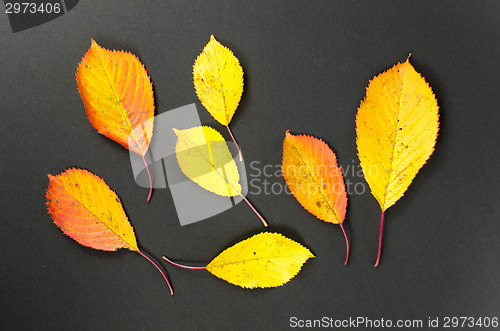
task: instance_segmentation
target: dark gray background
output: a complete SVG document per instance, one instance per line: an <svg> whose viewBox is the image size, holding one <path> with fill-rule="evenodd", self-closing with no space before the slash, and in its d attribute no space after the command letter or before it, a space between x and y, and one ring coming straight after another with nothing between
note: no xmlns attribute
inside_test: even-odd
<svg viewBox="0 0 500 331"><path fill-rule="evenodd" d="M498 154L500 114L499 109L500 1L277 1L273 2L187 1L115 1L82 1L68 13L48 23L14 34L4 13L0 13L0 116L1 148L0 254L1 258L0 329L214 329L218 330L287 329L291 315L307 320L327 316L339 319L362 316L374 319L397 319L454 316L500 316L500 242ZM80 246L53 225L45 206L46 173L56 174L72 166L84 167L103 177L121 198L142 248L159 258L163 255L193 263L207 263L226 247L264 229L257 218L244 203L206 221L180 227L168 188L155 190L150 204L146 203L147 190L134 184L127 150L96 132L87 120L75 81L75 70L93 38L103 47L133 51L145 65L154 83L157 114L197 101L203 122L214 126L230 139L223 127L213 121L198 102L192 83L192 64L212 34L236 53L245 71L245 93L231 125L246 158L248 175L257 173L248 166L253 159L269 165L280 165L285 131L312 134L329 142L343 166L358 166L355 141L355 115L370 78L411 55L411 62L432 86L439 102L441 127L435 151L401 200L388 210L382 263L378 269L373 268L377 247L380 209L372 194L350 195L345 225L352 244L350 265L343 267L345 245L339 227L316 220L289 195L248 195L270 224L270 230L279 231L309 247L318 257L306 263L299 275L283 288L247 290L228 284L205 271L188 271L165 265L177 293L172 298L158 271L137 254L123 250L109 254ZM364 179L348 174L346 180L365 184ZM271 182L284 184L283 178L270 178Z"/></svg>

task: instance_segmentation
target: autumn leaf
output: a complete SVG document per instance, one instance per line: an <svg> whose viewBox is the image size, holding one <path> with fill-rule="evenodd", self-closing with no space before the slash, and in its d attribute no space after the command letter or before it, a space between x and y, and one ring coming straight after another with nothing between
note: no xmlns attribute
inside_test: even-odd
<svg viewBox="0 0 500 331"><path fill-rule="evenodd" d="M378 255L375 267L379 264L380 260L384 215L386 210L402 197L415 176L433 152L438 132L439 119L437 100L428 84L409 62L409 57L405 63L399 63L387 71L375 77L368 86L365 99L360 105L356 119L358 156L366 179L374 196L379 203L382 213L380 226Z"/></svg>
<svg viewBox="0 0 500 331"><path fill-rule="evenodd" d="M207 126L199 126L184 130L173 129L178 138L176 145L176 154L179 165L184 174L189 178L205 189L222 196L230 197L241 194L241 186L239 183L239 173L235 162L232 157L225 140L219 132L212 128Z"/></svg>
<svg viewBox="0 0 500 331"><path fill-rule="evenodd" d="M72 168L56 176L48 175L50 181L46 194L48 211L54 222L63 232L81 245L104 251L115 251L121 248L125 248L138 253L154 265L161 273L168 285L172 295L173 292L167 277L157 264L148 257L139 249L134 232L118 197L100 177L85 170Z"/></svg>
<svg viewBox="0 0 500 331"><path fill-rule="evenodd" d="M237 58L233 55L232 51L220 44L212 35L209 42L197 58L193 67L193 77L195 89L199 99L208 112L220 123L226 126L239 152L240 162L242 159L240 149L229 127L229 124L239 104L243 90L243 70Z"/></svg>
<svg viewBox="0 0 500 331"><path fill-rule="evenodd" d="M81 61L77 69L76 78L80 95L83 101L88 118L95 129L102 134L138 154L143 158L150 181L150 190L147 200L149 201L152 191L152 183L150 171L145 156L149 146L153 128L154 104L152 85L149 77L143 65L136 56L130 53L121 51L111 51L101 47L92 39L90 48Z"/></svg>
<svg viewBox="0 0 500 331"><path fill-rule="evenodd" d="M342 224L345 218L347 201L347 196L342 171L338 166L336 156L326 143L320 139L306 135L292 135L287 130L283 145L283 162L282 167L285 180L293 195L305 209L321 220L335 224L339 224L346 240L346 252L345 265L347 265L349 254L349 243L346 233Z"/></svg>
<svg viewBox="0 0 500 331"><path fill-rule="evenodd" d="M240 178L236 164L232 157L226 142L220 133L216 130L207 126L200 126L183 130L173 129L177 136L176 151L176 157L181 170L190 179L203 188L218 195L228 197L239 196L248 204L261 220L263 224L267 227L267 223L242 193L242 189L239 183Z"/></svg>
<svg viewBox="0 0 500 331"><path fill-rule="evenodd" d="M192 267L183 265L173 262L164 256L163 258L171 264L184 268L191 269L205 269L216 276L232 284L240 286L244 288L264 288L281 286L293 278L300 270L303 264L310 258L316 257L309 250L298 243L280 234L276 233L263 232L240 242L226 249L216 257L205 267Z"/></svg>

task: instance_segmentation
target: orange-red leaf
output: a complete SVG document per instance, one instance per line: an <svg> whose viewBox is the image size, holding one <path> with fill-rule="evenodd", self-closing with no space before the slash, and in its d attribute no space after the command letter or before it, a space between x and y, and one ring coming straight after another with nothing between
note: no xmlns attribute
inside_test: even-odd
<svg viewBox="0 0 500 331"><path fill-rule="evenodd" d="M82 245L101 250L112 251L122 248L139 251L133 229L129 222L118 197L101 178L85 170L72 168L56 176L49 175L50 182L46 193L48 210L57 226L67 235Z"/></svg>
<svg viewBox="0 0 500 331"><path fill-rule="evenodd" d="M300 135L294 136L287 131L283 146L283 173L286 181L292 193L304 208L321 220L332 223L339 224L344 221L346 211L347 197L342 172L338 166L336 156L326 143L320 139L306 135Z"/></svg>
<svg viewBox="0 0 500 331"><path fill-rule="evenodd" d="M91 123L100 133L144 157L148 148L152 134L154 111L154 101L151 81L144 67L135 55L121 51L111 51L101 47L92 39L90 48L77 68L76 78L80 95L84 103L87 115ZM132 133L131 140L128 138Z"/></svg>
<svg viewBox="0 0 500 331"><path fill-rule="evenodd" d="M82 245L103 251L114 251L120 248L125 248L138 253L154 265L164 278L172 295L173 290L165 274L154 261L144 254L138 247L134 232L118 197L100 177L85 170L72 168L56 176L48 175L50 181L46 194L48 211L57 226L67 235Z"/></svg>
<svg viewBox="0 0 500 331"><path fill-rule="evenodd" d="M284 177L292 193L301 205L308 211L321 220L340 225L346 241L346 255L345 264L347 265L349 253L349 245L346 233L342 224L346 215L347 196L342 171L338 166L336 156L326 143L320 139L306 135L292 135L287 131L283 146L283 165L282 165Z"/></svg>

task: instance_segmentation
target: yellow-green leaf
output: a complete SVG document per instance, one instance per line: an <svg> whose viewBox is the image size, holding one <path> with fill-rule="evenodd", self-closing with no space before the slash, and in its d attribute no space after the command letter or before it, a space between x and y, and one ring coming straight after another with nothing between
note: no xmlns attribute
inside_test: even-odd
<svg viewBox="0 0 500 331"><path fill-rule="evenodd" d="M181 170L187 177L205 189L221 196L231 197L239 195L251 208L256 214L262 222L264 226L268 226L264 219L242 193L242 188L239 182L240 178L236 164L232 157L226 142L220 133L216 130L207 126L200 126L183 130L173 129L177 136L176 151L177 160Z"/></svg>
<svg viewBox="0 0 500 331"><path fill-rule="evenodd" d="M263 288L280 286L286 283L296 275L306 261L314 256L309 250L298 243L277 233L264 232L240 242L233 246L228 248L211 261L206 269L216 276L232 284L247 288Z"/></svg>
<svg viewBox="0 0 500 331"><path fill-rule="evenodd" d="M195 90L202 104L217 121L224 125L229 124L238 106L243 90L243 70L237 58L233 55L232 51L220 44L212 35L210 40L196 60L193 69L193 75Z"/></svg>
<svg viewBox="0 0 500 331"><path fill-rule="evenodd" d="M205 189L216 194L223 196L230 197L241 194L241 185L238 183L240 178L236 164L232 157L225 140L217 130L207 126L199 126L184 130L180 130L174 129L177 136L176 153L177 160L181 170L187 177Z"/></svg>

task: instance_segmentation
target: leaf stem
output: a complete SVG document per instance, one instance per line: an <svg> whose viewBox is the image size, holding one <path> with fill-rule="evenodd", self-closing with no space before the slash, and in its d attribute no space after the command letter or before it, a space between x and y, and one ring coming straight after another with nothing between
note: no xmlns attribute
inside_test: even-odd
<svg viewBox="0 0 500 331"><path fill-rule="evenodd" d="M238 151L239 155L239 161L242 161L242 156L240 148L235 139L233 135L231 129L230 131L229 125L226 125L226 129L227 128L234 143Z"/></svg>
<svg viewBox="0 0 500 331"><path fill-rule="evenodd" d="M247 199L244 195L240 193L240 195L242 198L250 207L260 219L265 227L268 227L268 225L266 221L264 219L253 206Z"/></svg>
<svg viewBox="0 0 500 331"><path fill-rule="evenodd" d="M342 223L339 223L340 226L344 235L346 243L346 253L345 264L347 267L349 256L349 242L344 228Z"/></svg>
<svg viewBox="0 0 500 331"><path fill-rule="evenodd" d="M141 155L143 160L148 174L150 187L148 196L147 198L147 202L149 202L152 194L152 179L149 167L147 162L145 158L145 155Z"/></svg>
<svg viewBox="0 0 500 331"><path fill-rule="evenodd" d="M383 229L384 215L384 211L382 211L380 225L379 237L378 254L376 262L374 266L377 267L379 266L381 256L382 240Z"/></svg>
<svg viewBox="0 0 500 331"><path fill-rule="evenodd" d="M166 282L170 290L171 295L174 295L173 290L169 281L166 275L156 263L143 253L139 250L137 250L137 252L150 262L159 270Z"/></svg>
<svg viewBox="0 0 500 331"><path fill-rule="evenodd" d="M198 269L196 270L202 269L206 269L206 267L198 267L188 266L176 263L170 260L164 256L162 258L171 264L176 266L179 267L187 269Z"/></svg>

